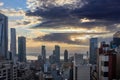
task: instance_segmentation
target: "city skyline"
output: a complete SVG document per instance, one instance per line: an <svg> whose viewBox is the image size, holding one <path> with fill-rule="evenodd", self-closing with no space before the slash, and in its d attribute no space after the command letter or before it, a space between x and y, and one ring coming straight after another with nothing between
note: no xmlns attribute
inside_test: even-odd
<svg viewBox="0 0 120 80"><path fill-rule="evenodd" d="M7 0L0 0L0 80L120 80L120 14L120 0L11 0L13 1Z"/></svg>
<svg viewBox="0 0 120 80"><path fill-rule="evenodd" d="M120 12L118 11L119 9L119 1L117 0L109 0L111 1L103 0L94 1L85 0L81 1L81 0L78 1L74 0L53 0L53 2L49 2L49 0L45 0L47 1L45 2L41 0L23 0L17 1L19 0L14 0L11 2L7 0L1 0L0 3L0 12L8 16L9 22L9 36L10 34L10 28L15 28L17 33L16 34L17 38L19 36L25 36L26 38L27 54L29 58L36 58L33 56L39 55L41 51L40 50L41 45L45 45L47 50L46 54L48 55L52 54L52 51L55 45L60 45L61 49L62 56L66 48L70 53L68 54L72 55L75 53L84 53L89 50L89 39L93 37L98 37L98 42L105 40L108 42L112 40L112 37L114 33L120 29L119 21L119 17L117 16ZM99 10L99 12L98 13L94 10ZM9 39L9 46L10 44L10 37ZM113 6L115 7L111 7L111 5ZM95 8L98 7L100 8ZM105 15L108 14L110 15Z"/></svg>

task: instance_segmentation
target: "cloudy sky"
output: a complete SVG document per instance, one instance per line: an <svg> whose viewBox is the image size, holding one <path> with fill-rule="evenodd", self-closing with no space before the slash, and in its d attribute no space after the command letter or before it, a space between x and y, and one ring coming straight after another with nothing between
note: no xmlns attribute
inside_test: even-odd
<svg viewBox="0 0 120 80"><path fill-rule="evenodd" d="M35 59L38 54L39 56L41 49L41 45L45 45L47 49L47 53L48 55L52 54L52 50L54 49L54 45L60 45L61 47L61 56L65 49L68 49L70 55L72 55L75 53L84 53L89 50L89 39L93 37L97 37L99 38L99 42L104 40L108 42L112 40L112 37L114 33L120 29L120 0L11 0L0 0L0 12L3 13L9 17L9 28L16 28L17 34L17 36L25 36L27 39L27 54L29 59Z"/></svg>

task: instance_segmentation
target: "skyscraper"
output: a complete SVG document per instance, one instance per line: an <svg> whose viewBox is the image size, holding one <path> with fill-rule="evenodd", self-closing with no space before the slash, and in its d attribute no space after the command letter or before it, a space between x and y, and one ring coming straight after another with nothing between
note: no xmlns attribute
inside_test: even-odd
<svg viewBox="0 0 120 80"><path fill-rule="evenodd" d="M41 50L42 58L45 63L46 60L46 51L45 46L42 46Z"/></svg>
<svg viewBox="0 0 120 80"><path fill-rule="evenodd" d="M120 46L120 31L116 32L113 36L113 43L116 47Z"/></svg>
<svg viewBox="0 0 120 80"><path fill-rule="evenodd" d="M16 62L16 32L15 28L11 28L11 37L10 50L12 54L12 59L15 64Z"/></svg>
<svg viewBox="0 0 120 80"><path fill-rule="evenodd" d="M4 15L0 13L0 56L6 58L7 60L8 54L8 18Z"/></svg>
<svg viewBox="0 0 120 80"><path fill-rule="evenodd" d="M18 60L21 62L26 62L26 38L22 36L20 37L18 37Z"/></svg>
<svg viewBox="0 0 120 80"><path fill-rule="evenodd" d="M68 51L66 49L64 52L64 62L68 62Z"/></svg>
<svg viewBox="0 0 120 80"><path fill-rule="evenodd" d="M59 65L60 61L60 47L57 45L55 45L55 51L56 63L58 63Z"/></svg>
<svg viewBox="0 0 120 80"><path fill-rule="evenodd" d="M96 64L97 62L97 53L98 43L98 39L96 38L91 38L90 41L90 62L89 60L90 64Z"/></svg>

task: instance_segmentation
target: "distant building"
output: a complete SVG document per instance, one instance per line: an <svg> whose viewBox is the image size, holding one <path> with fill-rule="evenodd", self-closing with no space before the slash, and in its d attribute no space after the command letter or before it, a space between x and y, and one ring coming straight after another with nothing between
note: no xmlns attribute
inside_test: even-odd
<svg viewBox="0 0 120 80"><path fill-rule="evenodd" d="M96 64L97 62L97 51L98 43L98 39L96 38L91 38L90 41L90 56L89 63L92 64Z"/></svg>
<svg viewBox="0 0 120 80"><path fill-rule="evenodd" d="M26 62L26 38L24 37L18 37L18 60L21 62Z"/></svg>
<svg viewBox="0 0 120 80"><path fill-rule="evenodd" d="M68 51L66 49L64 52L64 62L68 62Z"/></svg>
<svg viewBox="0 0 120 80"><path fill-rule="evenodd" d="M57 45L55 45L55 49L54 53L56 58L56 63L60 64L60 47Z"/></svg>
<svg viewBox="0 0 120 80"><path fill-rule="evenodd" d="M44 73L49 73L50 71L50 66L49 62L46 62L44 65Z"/></svg>
<svg viewBox="0 0 120 80"><path fill-rule="evenodd" d="M72 72L73 68L73 63L69 62L65 62L63 63L61 69L62 67L62 72L63 80L73 80L73 70Z"/></svg>
<svg viewBox="0 0 120 80"><path fill-rule="evenodd" d="M7 59L8 57L8 18L4 15L0 13L0 56L1 56Z"/></svg>
<svg viewBox="0 0 120 80"><path fill-rule="evenodd" d="M118 47L120 46L120 31L116 32L113 36L113 42L117 48Z"/></svg>
<svg viewBox="0 0 120 80"><path fill-rule="evenodd" d="M50 55L49 58L49 62L52 64L54 64L56 61L55 57L56 59L55 55Z"/></svg>
<svg viewBox="0 0 120 80"><path fill-rule="evenodd" d="M84 54L76 54L74 55L74 59L73 63L74 61L73 66L73 80L90 80L90 66L86 64L84 64L83 55Z"/></svg>
<svg viewBox="0 0 120 80"><path fill-rule="evenodd" d="M50 74L45 74L44 76L44 80L54 80L52 75Z"/></svg>
<svg viewBox="0 0 120 80"><path fill-rule="evenodd" d="M16 32L15 28L11 28L11 40L10 47L10 51L12 54L12 59L15 64L16 62Z"/></svg>
<svg viewBox="0 0 120 80"><path fill-rule="evenodd" d="M42 58L45 64L46 60L46 51L45 46L42 46L41 50Z"/></svg>

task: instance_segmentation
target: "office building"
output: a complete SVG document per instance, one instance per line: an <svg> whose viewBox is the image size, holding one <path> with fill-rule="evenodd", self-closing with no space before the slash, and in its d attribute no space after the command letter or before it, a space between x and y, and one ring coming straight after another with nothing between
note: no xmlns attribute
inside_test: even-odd
<svg viewBox="0 0 120 80"><path fill-rule="evenodd" d="M41 50L42 58L45 64L46 60L46 51L45 46L42 46Z"/></svg>
<svg viewBox="0 0 120 80"><path fill-rule="evenodd" d="M98 73L99 77L98 75L98 80L119 80L120 78L120 63L119 65L120 60L120 56L119 49L115 51L114 49L111 49L109 44L106 44L105 42L103 43L102 43L99 49L99 51L98 56L99 54L98 59Z"/></svg>
<svg viewBox="0 0 120 80"><path fill-rule="evenodd" d="M18 60L21 62L26 62L26 38L22 36L20 37L18 37Z"/></svg>
<svg viewBox="0 0 120 80"><path fill-rule="evenodd" d="M15 64L16 62L16 32L15 28L11 28L11 40L10 47L10 51L12 54L12 59Z"/></svg>
<svg viewBox="0 0 120 80"><path fill-rule="evenodd" d="M55 49L54 52L56 59L56 63L60 64L60 47L57 45L55 45Z"/></svg>
<svg viewBox="0 0 120 80"><path fill-rule="evenodd" d="M0 13L0 56L6 58L7 60L8 56L8 18L4 15Z"/></svg>
<svg viewBox="0 0 120 80"><path fill-rule="evenodd" d="M50 66L49 62L46 62L44 65L44 73L49 73L50 71Z"/></svg>
<svg viewBox="0 0 120 80"><path fill-rule="evenodd" d="M68 51L66 49L64 52L64 62L68 62Z"/></svg>
<svg viewBox="0 0 120 80"><path fill-rule="evenodd" d="M52 64L54 64L56 61L55 57L56 59L55 55L50 55L49 58L49 62Z"/></svg>
<svg viewBox="0 0 120 80"><path fill-rule="evenodd" d="M90 41L90 56L89 63L92 64L96 64L97 62L97 51L98 43L98 39L96 38L91 38Z"/></svg>
<svg viewBox="0 0 120 80"><path fill-rule="evenodd" d="M120 31L116 32L113 36L113 42L116 47L119 47L120 45Z"/></svg>

